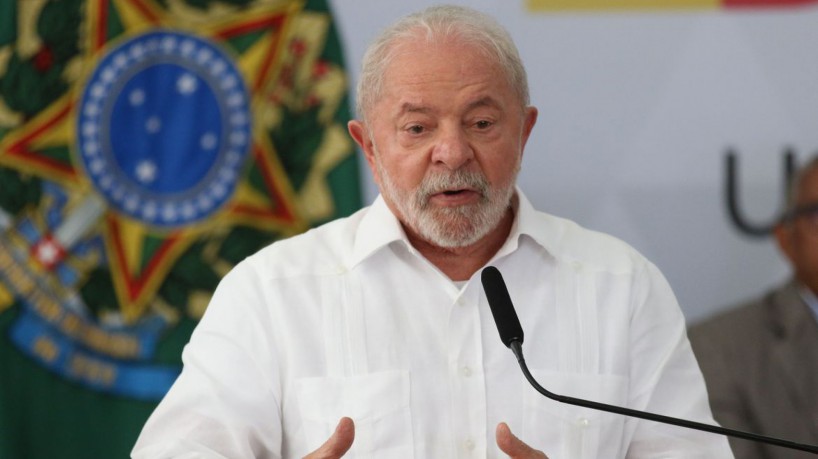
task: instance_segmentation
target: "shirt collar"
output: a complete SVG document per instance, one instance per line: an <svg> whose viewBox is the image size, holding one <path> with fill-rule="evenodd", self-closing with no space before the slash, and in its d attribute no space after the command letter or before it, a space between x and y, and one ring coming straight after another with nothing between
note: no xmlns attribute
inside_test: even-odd
<svg viewBox="0 0 818 459"><path fill-rule="evenodd" d="M548 251L555 246L554 242L556 238L555 230L558 228L555 225L543 224L542 217L550 217L535 210L533 206L522 191L518 187L512 201L512 206L515 213L515 218L509 236L504 244L493 258L496 259L514 252L519 246L520 242L523 237L528 237Z"/></svg>
<svg viewBox="0 0 818 459"><path fill-rule="evenodd" d="M362 219L355 235L351 263L353 267L373 254L381 248L397 241L403 241L409 248L411 246L399 221L390 210L382 196L379 194Z"/></svg>
<svg viewBox="0 0 818 459"><path fill-rule="evenodd" d="M390 210L382 196L379 194L362 219L356 234L352 255L351 266L356 265L382 248L394 242L403 242L409 251L415 252L414 248L410 243L399 221ZM520 239L525 235L550 252L557 247L558 233L560 225L553 225L545 224L542 217L555 218L537 212L521 190L517 187L512 202L515 218L508 238L493 259L512 253L518 248Z"/></svg>

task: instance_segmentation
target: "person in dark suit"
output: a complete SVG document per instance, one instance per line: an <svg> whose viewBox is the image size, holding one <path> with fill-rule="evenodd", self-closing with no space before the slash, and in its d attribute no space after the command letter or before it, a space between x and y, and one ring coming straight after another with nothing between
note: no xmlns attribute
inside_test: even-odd
<svg viewBox="0 0 818 459"><path fill-rule="evenodd" d="M759 298L690 327L689 338L704 375L714 416L723 426L810 444L818 444L818 156L800 169L796 176L788 198L787 212L774 229L775 238L782 253L790 263L793 273L792 279ZM736 457L744 459L780 459L813 458L813 454L732 438L730 442Z"/></svg>

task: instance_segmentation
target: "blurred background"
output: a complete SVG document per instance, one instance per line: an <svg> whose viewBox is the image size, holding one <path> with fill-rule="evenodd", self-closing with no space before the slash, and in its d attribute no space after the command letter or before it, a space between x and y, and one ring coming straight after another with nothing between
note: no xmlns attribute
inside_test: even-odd
<svg viewBox="0 0 818 459"><path fill-rule="evenodd" d="M181 351L219 279L237 262L266 244L351 212L372 201L378 192L360 155L346 134L360 59L369 40L395 18L437 2L243 0L0 0L0 458L126 457L144 421L179 372ZM790 275L769 237L769 228L781 212L789 171L818 151L818 61L813 54L818 38L818 1L750 0L513 0L454 1L490 13L509 29L527 66L533 103L541 114L526 150L519 185L538 208L621 238L649 257L667 276L690 324L764 291Z"/></svg>

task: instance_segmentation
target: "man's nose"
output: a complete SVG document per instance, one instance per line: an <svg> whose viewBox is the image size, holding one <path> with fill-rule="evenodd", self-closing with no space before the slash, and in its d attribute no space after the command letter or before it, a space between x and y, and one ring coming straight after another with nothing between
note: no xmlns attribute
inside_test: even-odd
<svg viewBox="0 0 818 459"><path fill-rule="evenodd" d="M463 166L474 158L474 150L469 142L466 134L460 126L441 129L431 157L433 163L443 165L452 170L456 170Z"/></svg>

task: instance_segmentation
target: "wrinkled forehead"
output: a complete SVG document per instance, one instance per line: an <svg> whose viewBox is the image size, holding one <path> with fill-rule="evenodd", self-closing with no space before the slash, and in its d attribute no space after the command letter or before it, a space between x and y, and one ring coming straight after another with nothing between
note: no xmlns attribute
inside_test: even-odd
<svg viewBox="0 0 818 459"><path fill-rule="evenodd" d="M491 95L498 97L516 93L509 75L502 67L498 59L479 45L451 37L437 41L429 41L422 37L418 42L405 39L395 44L390 51L387 63L383 69L381 89L383 93L404 91L414 89L421 90L433 85L444 89L447 84L454 88L470 85L492 87L494 92L503 93Z"/></svg>

